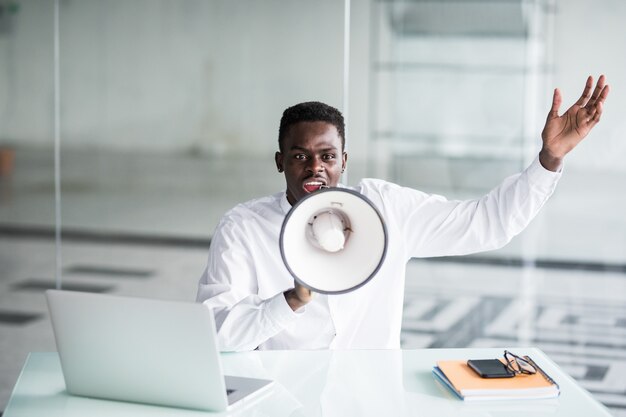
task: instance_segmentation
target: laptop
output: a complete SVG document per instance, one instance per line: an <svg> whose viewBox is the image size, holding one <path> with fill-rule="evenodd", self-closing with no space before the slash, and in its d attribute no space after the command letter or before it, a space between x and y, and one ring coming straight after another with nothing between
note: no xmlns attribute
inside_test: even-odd
<svg viewBox="0 0 626 417"><path fill-rule="evenodd" d="M223 376L216 336L216 329L212 311L202 304L127 297L69 291L47 290L46 295L58 352L68 393L75 395L175 407L214 411L230 410L237 405L268 392L273 383L269 380Z"/></svg>

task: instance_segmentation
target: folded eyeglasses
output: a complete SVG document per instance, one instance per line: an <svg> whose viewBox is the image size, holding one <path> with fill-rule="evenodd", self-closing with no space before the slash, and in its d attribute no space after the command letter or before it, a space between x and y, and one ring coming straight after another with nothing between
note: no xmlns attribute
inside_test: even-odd
<svg viewBox="0 0 626 417"><path fill-rule="evenodd" d="M522 374L530 375L537 373L536 367L531 364L528 360L516 355L512 353L505 349L504 353L504 357L506 362L506 366L509 371L517 375Z"/></svg>

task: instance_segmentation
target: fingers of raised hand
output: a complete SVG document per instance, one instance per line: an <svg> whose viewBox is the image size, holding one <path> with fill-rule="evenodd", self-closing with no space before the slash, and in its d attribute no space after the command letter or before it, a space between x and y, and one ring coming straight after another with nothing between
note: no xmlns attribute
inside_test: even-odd
<svg viewBox="0 0 626 417"><path fill-rule="evenodd" d="M602 81L602 85L597 86L594 94L595 100L592 96L592 100L584 107L587 113L587 118L596 123L599 121L603 110L603 104L607 97L609 92L609 86L604 84ZM601 87L600 89L597 87Z"/></svg>
<svg viewBox="0 0 626 417"><path fill-rule="evenodd" d="M598 101L594 106L589 108L587 111L587 122L596 124L595 123L599 122L602 113L603 107L602 101Z"/></svg>
<svg viewBox="0 0 626 417"><path fill-rule="evenodd" d="M606 83L606 79L604 75L601 75L596 84L593 94L590 94L593 83L593 79L590 75L588 78L582 95L573 107L580 106L577 112L578 116L577 118L579 126L591 128L597 123L599 122L603 109L603 104L607 97L609 92L609 87Z"/></svg>
<svg viewBox="0 0 626 417"><path fill-rule="evenodd" d="M580 127L591 127L598 123L602 114L603 109L603 105L602 101L598 101L592 106L588 105L580 110L579 114L578 123Z"/></svg>
<svg viewBox="0 0 626 417"><path fill-rule="evenodd" d="M596 104L595 108L596 110L594 115L593 116L593 122L596 123L600 121L600 119L602 112L603 108L603 104L602 101L598 101Z"/></svg>
<svg viewBox="0 0 626 417"><path fill-rule="evenodd" d="M562 101L562 97L559 89L557 87L554 91L553 95L553 99L552 106L548 114L548 119L554 118L558 117L558 112Z"/></svg>
<svg viewBox="0 0 626 417"><path fill-rule="evenodd" d="M595 104L601 103L601 104L605 101L608 96L610 89L609 85L607 84L608 85L604 85L599 95L599 97L596 101Z"/></svg>
<svg viewBox="0 0 626 417"><path fill-rule="evenodd" d="M597 100L601 92L605 85L605 76L601 75L599 78L593 93L591 100L593 100L593 101Z"/></svg>
<svg viewBox="0 0 626 417"><path fill-rule="evenodd" d="M585 87L581 96L577 101L575 104L582 107L587 103L591 96L591 92L593 85L593 77L589 76L587 79Z"/></svg>
<svg viewBox="0 0 626 417"><path fill-rule="evenodd" d="M606 79L604 75L601 75L599 78L593 93L590 99L586 104L586 106L591 106L595 104L599 100L603 101L608 93L608 90L605 91L606 87L605 83Z"/></svg>

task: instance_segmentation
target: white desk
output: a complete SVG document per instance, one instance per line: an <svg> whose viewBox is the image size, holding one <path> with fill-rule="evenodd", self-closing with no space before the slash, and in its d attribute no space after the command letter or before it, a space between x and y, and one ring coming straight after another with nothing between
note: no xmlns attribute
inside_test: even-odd
<svg viewBox="0 0 626 417"><path fill-rule="evenodd" d="M280 417L285 416L395 416L482 416L530 417L535 416L610 416L608 410L595 400L570 377L565 374L540 350L530 349L511 349L516 353L527 354L560 384L561 396L557 399L545 400L466 403L454 397L433 378L431 370L434 363L441 359L492 358L501 356L504 349L443 349L371 351L276 351L222 354L226 374L267 378L278 381L272 393L231 413L216 414L162 407L77 397L67 395L57 353L33 353L28 357L8 404L3 417L70 416L180 416L223 415Z"/></svg>

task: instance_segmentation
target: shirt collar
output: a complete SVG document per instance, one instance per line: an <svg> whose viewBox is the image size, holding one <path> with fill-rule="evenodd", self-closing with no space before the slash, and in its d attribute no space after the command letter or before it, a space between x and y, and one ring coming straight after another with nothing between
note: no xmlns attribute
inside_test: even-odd
<svg viewBox="0 0 626 417"><path fill-rule="evenodd" d="M283 213L286 214L290 211L291 207L292 207L287 198L287 196L286 192L284 193L283 193L281 198L280 201L280 206Z"/></svg>

